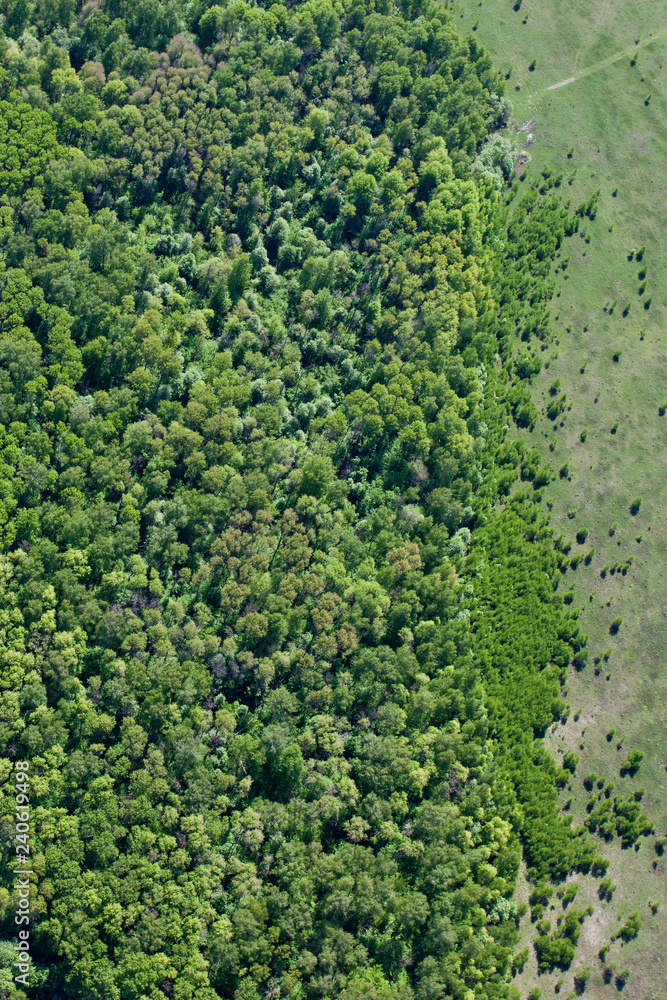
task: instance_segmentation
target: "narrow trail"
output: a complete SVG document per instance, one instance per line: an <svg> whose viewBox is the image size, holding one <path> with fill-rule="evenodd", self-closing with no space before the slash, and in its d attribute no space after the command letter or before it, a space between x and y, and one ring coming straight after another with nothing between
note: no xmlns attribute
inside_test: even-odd
<svg viewBox="0 0 667 1000"><path fill-rule="evenodd" d="M626 57L631 56L643 48L667 34L667 28L643 41L638 44L633 45L597 63L566 79L545 88L536 95L543 94L560 88L592 74ZM534 99L532 94L529 100Z"/></svg>

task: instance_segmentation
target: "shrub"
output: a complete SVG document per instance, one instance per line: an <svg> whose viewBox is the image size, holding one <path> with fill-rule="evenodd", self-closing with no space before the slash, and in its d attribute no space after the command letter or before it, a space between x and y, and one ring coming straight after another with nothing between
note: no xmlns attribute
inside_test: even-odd
<svg viewBox="0 0 667 1000"><path fill-rule="evenodd" d="M537 884L532 890L529 896L529 903L533 906L536 904L540 904L546 906L553 895L553 887L547 884Z"/></svg>
<svg viewBox="0 0 667 1000"><path fill-rule="evenodd" d="M593 861L591 868L591 874L595 877L599 877L605 875L610 863L608 859L598 855Z"/></svg>
<svg viewBox="0 0 667 1000"><path fill-rule="evenodd" d="M535 949L538 961L538 970L543 971L551 970L557 967L562 968L568 968L574 958L576 951L575 944L566 937L558 937L554 938L547 935L539 935L535 941Z"/></svg>
<svg viewBox="0 0 667 1000"><path fill-rule="evenodd" d="M621 626L623 620L621 616L617 616L612 622L610 628L610 632L613 634L617 634Z"/></svg>
<svg viewBox="0 0 667 1000"><path fill-rule="evenodd" d="M574 985L578 992L583 992L591 976L591 971L590 967L586 967L574 974Z"/></svg>
<svg viewBox="0 0 667 1000"><path fill-rule="evenodd" d="M630 507L630 511L632 515L636 515L639 511L641 507L643 500L642 496L638 494L632 501Z"/></svg>
<svg viewBox="0 0 667 1000"><path fill-rule="evenodd" d="M580 440L582 443L585 442L588 435L588 428L583 428L580 434Z"/></svg>
<svg viewBox="0 0 667 1000"><path fill-rule="evenodd" d="M548 418L555 421L565 408L567 396L564 394L557 399L552 400L552 401L547 408L546 413Z"/></svg>
<svg viewBox="0 0 667 1000"><path fill-rule="evenodd" d="M640 751L633 750L628 753L628 756L621 766L621 775L629 774L633 776L637 773L644 756Z"/></svg>
<svg viewBox="0 0 667 1000"><path fill-rule="evenodd" d="M633 911L629 916L625 922L612 936L612 941L620 938L626 943L636 938L642 926L642 922L640 917L638 911Z"/></svg>
<svg viewBox="0 0 667 1000"><path fill-rule="evenodd" d="M601 881L598 888L598 895L601 900L606 899L607 902L611 901L613 894L617 887L607 875Z"/></svg>
<svg viewBox="0 0 667 1000"><path fill-rule="evenodd" d="M578 883L572 883L564 892L562 898L563 906L565 907L575 899L579 889Z"/></svg>

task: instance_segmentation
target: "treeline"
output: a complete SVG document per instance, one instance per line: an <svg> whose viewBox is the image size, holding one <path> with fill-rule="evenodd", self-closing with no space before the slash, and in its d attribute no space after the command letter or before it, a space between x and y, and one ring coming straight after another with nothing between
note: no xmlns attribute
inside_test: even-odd
<svg viewBox="0 0 667 1000"><path fill-rule="evenodd" d="M525 426L535 418L528 387L546 337L550 261L573 222L545 183L527 192L508 220L506 184L514 160L511 143L496 131L512 111L486 52L455 34L446 6L428 2L201 6L198 2L42 3L8 0L0 49L0 202L1 640L4 860L13 853L12 760L31 762L34 962L27 994L10 984L16 898L7 864L0 893L6 995L104 1000L318 998L397 1000L508 998L517 920L513 889L522 847L535 881L591 867L592 843L558 816L555 788L564 779L538 742L546 726L567 709L559 694L566 666L586 640L554 591L557 563L538 497L549 476L535 451L505 440L509 414Z"/></svg>

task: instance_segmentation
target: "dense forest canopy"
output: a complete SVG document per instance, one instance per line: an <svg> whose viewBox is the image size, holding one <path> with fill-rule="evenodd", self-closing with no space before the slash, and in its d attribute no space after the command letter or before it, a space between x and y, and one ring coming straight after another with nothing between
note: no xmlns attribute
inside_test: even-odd
<svg viewBox="0 0 667 1000"><path fill-rule="evenodd" d="M591 840L556 811L557 785L565 780L538 740L564 707L564 670L585 644L573 612L555 592L559 566L539 495L550 474L534 451L506 435L511 418L527 427L535 415L527 387L547 336L550 260L575 224L544 177L508 212L514 149L502 130L512 110L486 52L456 35L445 3L359 0L212 5L177 0L4 0L0 77L0 625L4 880L0 892L0 990L12 998L383 1000L510 998L518 910L512 896L522 850L535 883L597 865ZM31 767L33 964L28 989L12 985L14 759ZM584 915L571 916L542 947L566 958Z"/></svg>

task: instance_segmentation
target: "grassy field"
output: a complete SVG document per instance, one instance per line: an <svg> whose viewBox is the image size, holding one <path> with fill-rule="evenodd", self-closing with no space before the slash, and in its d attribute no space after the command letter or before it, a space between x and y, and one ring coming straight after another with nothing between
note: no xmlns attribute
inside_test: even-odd
<svg viewBox="0 0 667 1000"><path fill-rule="evenodd" d="M588 665L569 679L570 720L548 736L555 756L573 749L581 759L568 792L575 823L584 821L589 795L582 782L588 771L616 784L614 794L645 788L642 806L661 836L667 830L667 413L660 415L660 404L667 403L667 2L525 0L517 11L509 0L459 0L453 8L460 31L473 34L508 75L508 93L514 103L516 139L531 153L528 177L548 168L563 176L561 191L574 207L599 189L598 213L563 249L567 269L559 269L552 311L556 341L542 357L548 362L535 382L535 401L543 414L529 439L563 472L545 491L555 529L573 542L571 555L596 548L592 561L564 574L562 592L573 589L584 631L590 635ZM592 973L584 994L595 999L616 995L620 983L603 981L604 965L631 971L622 995L635 1000L663 1000L667 995L667 856L659 858L653 836L641 839L639 849L622 849L618 836L600 849L611 860L609 874L617 888L610 902L599 900L594 879L580 876L576 907L595 906L584 925L576 960L568 972L538 976L533 954L517 982L525 998L538 985L544 999L555 996L555 984L562 978L559 997L571 995L575 971L589 965ZM597 952L632 911L638 911L644 925L633 942L612 944L605 965ZM544 414L555 382L557 397L566 392L569 404L554 424ZM636 777L620 777L620 765L632 748L645 755ZM554 896L551 923L564 908ZM527 920L523 933L527 944L535 932ZM587 528L586 543L577 544L576 533ZM639 512L631 513L632 500L642 496ZM611 622L623 618L616 635L610 633ZM614 564L624 564L627 571L610 572ZM641 261L630 255L645 246ZM648 902L663 903L655 914ZM593 662L609 649L608 659Z"/></svg>

